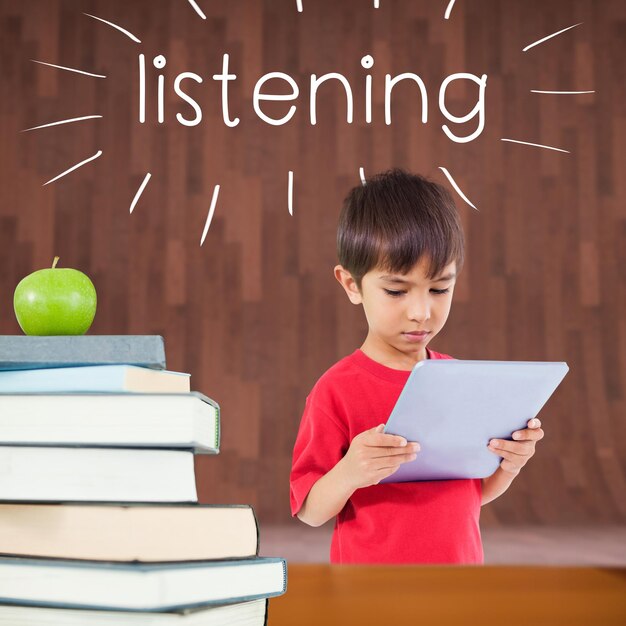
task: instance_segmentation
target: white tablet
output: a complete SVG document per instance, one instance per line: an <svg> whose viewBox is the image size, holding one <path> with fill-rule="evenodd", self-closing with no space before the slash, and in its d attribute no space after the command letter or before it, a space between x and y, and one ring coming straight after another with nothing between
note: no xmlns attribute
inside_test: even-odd
<svg viewBox="0 0 626 626"><path fill-rule="evenodd" d="M502 459L487 448L489 441L494 438L511 440L514 431L526 428L528 420L536 416L570 369L565 362L529 362L428 359L416 363L387 422L384 432L403 436L409 441L418 441L421 447L414 461L402 464L396 472L380 482L403 482L487 477L495 472Z"/></svg>

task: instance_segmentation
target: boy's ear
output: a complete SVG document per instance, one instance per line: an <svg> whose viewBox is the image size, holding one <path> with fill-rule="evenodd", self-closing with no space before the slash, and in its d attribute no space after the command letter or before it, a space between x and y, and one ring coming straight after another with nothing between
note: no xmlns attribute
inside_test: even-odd
<svg viewBox="0 0 626 626"><path fill-rule="evenodd" d="M341 265L337 265L334 269L334 275L337 280L342 286L346 292L350 300L354 304L360 304L362 301L362 296L352 275Z"/></svg>

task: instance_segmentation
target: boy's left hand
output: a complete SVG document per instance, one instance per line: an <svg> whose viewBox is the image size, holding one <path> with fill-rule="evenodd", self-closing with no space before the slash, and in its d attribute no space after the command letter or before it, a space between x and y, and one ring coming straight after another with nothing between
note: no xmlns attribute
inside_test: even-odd
<svg viewBox="0 0 626 626"><path fill-rule="evenodd" d="M494 439L490 440L488 448L503 459L499 466L505 471L517 475L521 469L534 454L536 442L540 440L544 437L544 432L541 428L541 423L539 419L533 418L527 424L528 428L519 431L515 431L512 435L514 441L499 439Z"/></svg>

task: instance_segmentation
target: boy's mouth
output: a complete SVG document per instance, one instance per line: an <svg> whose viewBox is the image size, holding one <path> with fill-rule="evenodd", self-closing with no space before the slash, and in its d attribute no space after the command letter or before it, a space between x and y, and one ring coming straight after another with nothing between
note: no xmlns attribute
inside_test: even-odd
<svg viewBox="0 0 626 626"><path fill-rule="evenodd" d="M407 338L408 339L412 341L421 341L425 338L430 334L430 331L414 331L410 332L405 332L403 333Z"/></svg>

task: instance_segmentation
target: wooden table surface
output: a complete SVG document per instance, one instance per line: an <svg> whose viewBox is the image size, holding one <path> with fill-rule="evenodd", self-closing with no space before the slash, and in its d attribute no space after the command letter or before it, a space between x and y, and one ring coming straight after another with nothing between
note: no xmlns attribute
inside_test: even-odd
<svg viewBox="0 0 626 626"><path fill-rule="evenodd" d="M626 569L620 568L497 566L468 567L410 566L342 566L290 564L288 568L288 589L286 595L270 600L268 626L387 626L438 624L442 626L496 625L501 626L579 626L626 626Z"/></svg>

